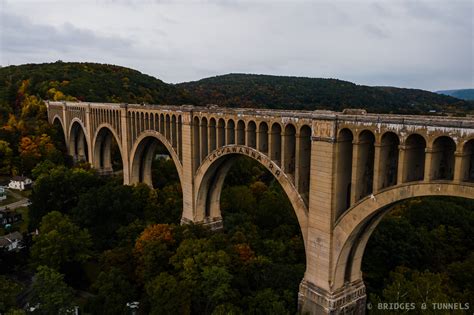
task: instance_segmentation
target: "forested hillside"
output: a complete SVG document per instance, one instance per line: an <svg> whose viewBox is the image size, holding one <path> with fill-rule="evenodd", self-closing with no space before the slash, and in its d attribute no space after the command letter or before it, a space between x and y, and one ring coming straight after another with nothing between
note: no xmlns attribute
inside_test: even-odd
<svg viewBox="0 0 474 315"><path fill-rule="evenodd" d="M188 98L177 88L160 80L131 69L113 65L89 63L72 63L57 62L45 64L30 64L0 68L0 104L4 107L10 105L19 105L17 100L19 88L23 86L22 93L38 96L44 100L74 100L94 102L114 102L160 104L182 104L188 102Z"/></svg>
<svg viewBox="0 0 474 315"><path fill-rule="evenodd" d="M230 74L203 79L199 81L177 84L195 98L195 101L202 105L211 103L226 107L247 107L314 110L318 109L341 110L345 108L366 108L369 112L390 113L428 113L431 109L440 112L457 112L474 110L474 103L461 100L445 95L441 95L422 90L387 87L373 87L358 85L350 82L334 79L325 79L245 74Z"/></svg>

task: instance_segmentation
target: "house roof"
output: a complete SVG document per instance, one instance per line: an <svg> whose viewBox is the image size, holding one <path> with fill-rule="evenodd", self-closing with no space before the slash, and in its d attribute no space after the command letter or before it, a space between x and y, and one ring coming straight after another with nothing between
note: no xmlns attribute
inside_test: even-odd
<svg viewBox="0 0 474 315"><path fill-rule="evenodd" d="M0 237L0 247L8 246L11 243L16 240L23 240L23 237L21 233L17 231L11 233Z"/></svg>

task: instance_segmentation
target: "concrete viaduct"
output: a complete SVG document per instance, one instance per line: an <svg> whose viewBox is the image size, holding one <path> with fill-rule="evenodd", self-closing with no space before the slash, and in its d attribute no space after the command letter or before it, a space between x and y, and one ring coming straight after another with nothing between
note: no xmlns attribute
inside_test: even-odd
<svg viewBox="0 0 474 315"><path fill-rule="evenodd" d="M306 271L299 290L299 305L302 311L314 314L365 314L366 293L361 271L361 264L365 248L372 231L393 205L405 199L422 196L455 196L474 199L474 119L427 116L379 115L369 114L362 110L347 110L342 113L327 111L296 111L219 108L215 106L199 107L187 106L161 106L72 102L48 102L48 121L61 125L70 154L77 160L86 160L101 173L111 172L111 144L114 138L122 156L124 184L143 182L151 185L151 163L159 142L167 148L179 174L183 195L182 221L208 224L216 228L221 226L220 195L225 177L236 156L243 155L254 159L266 167L282 186L293 206L304 238L306 257Z"/></svg>

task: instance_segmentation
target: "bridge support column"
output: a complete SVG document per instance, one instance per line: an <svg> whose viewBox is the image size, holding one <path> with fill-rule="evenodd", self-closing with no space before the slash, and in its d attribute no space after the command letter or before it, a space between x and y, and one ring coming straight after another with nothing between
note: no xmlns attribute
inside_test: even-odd
<svg viewBox="0 0 474 315"><path fill-rule="evenodd" d="M299 300L300 310L303 314L306 313L321 315L326 314L334 315L339 314L365 314L366 302L366 291L364 283L360 280L352 283L347 283L341 288L332 292L327 291L316 286L304 280L300 283L299 296Z"/></svg>
<svg viewBox="0 0 474 315"><path fill-rule="evenodd" d="M333 233L333 229L336 216L335 175L337 154L334 127L331 122L322 122L323 127L313 129L321 132L323 134L314 134L311 147L311 169L307 239L305 244L306 250L306 273L300 285L298 300L299 309L302 313L319 314L345 314L349 311L353 314L364 314L366 297L364 283L359 279L353 282L347 282L343 285L335 284L336 254L340 249L341 244L336 243Z"/></svg>
<svg viewBox="0 0 474 315"><path fill-rule="evenodd" d="M463 176L463 167L464 154L461 152L456 152L455 155L454 172L454 176L453 180L456 182L460 182L464 179Z"/></svg>
<svg viewBox="0 0 474 315"><path fill-rule="evenodd" d="M185 223L198 222L204 219L195 211L194 194L194 171L195 163L193 154L199 155L200 150L193 138L193 115L192 111L182 114L182 157L183 173L181 185L183 196L183 211L181 221L181 223ZM200 130L196 128L198 133Z"/></svg>
<svg viewBox="0 0 474 315"><path fill-rule="evenodd" d="M122 149L121 156L122 154L123 174L123 181L124 185L130 185L132 182L131 178L130 159L130 147L131 131L128 113L128 106L125 104L120 105L120 113L121 139L121 145Z"/></svg>

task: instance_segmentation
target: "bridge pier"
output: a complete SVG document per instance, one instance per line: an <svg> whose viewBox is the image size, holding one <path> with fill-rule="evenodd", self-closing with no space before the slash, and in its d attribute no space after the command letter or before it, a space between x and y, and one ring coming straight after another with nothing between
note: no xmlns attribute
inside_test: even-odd
<svg viewBox="0 0 474 315"><path fill-rule="evenodd" d="M317 315L321 315L326 314L330 315L349 314L365 314L366 302L366 293L365 286L362 280L345 284L344 287L338 289L330 292L317 286L312 283L303 280L300 285L298 300L299 311L303 314L307 313Z"/></svg>

